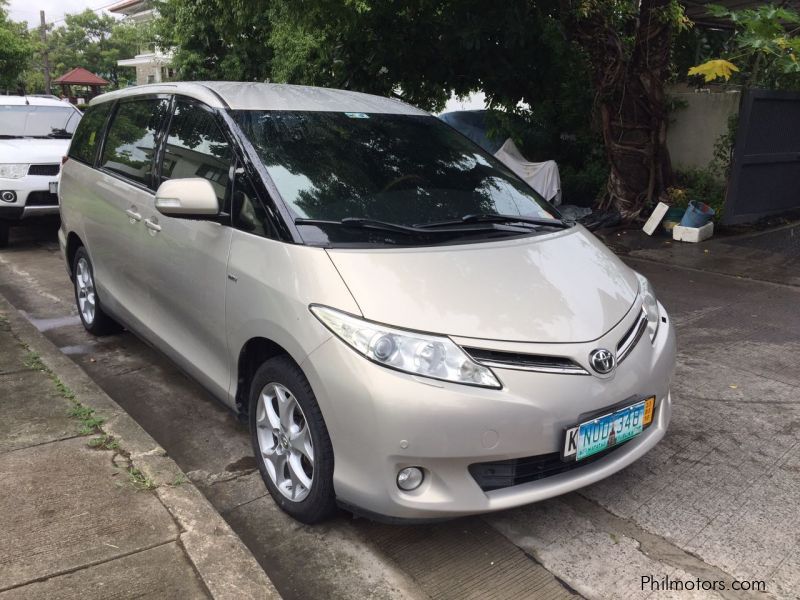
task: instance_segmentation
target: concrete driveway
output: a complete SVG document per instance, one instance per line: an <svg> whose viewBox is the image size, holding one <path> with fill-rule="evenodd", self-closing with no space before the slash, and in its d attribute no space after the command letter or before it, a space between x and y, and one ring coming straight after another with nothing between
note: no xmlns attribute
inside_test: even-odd
<svg viewBox="0 0 800 600"><path fill-rule="evenodd" d="M663 260L675 251L655 248L626 261L650 278L679 331L679 364L673 388L674 409L672 425L664 441L639 462L603 482L564 497L510 511L431 526L386 526L342 515L325 525L311 528L293 523L275 508L255 470L245 426L162 356L128 333L95 340L82 330L52 228L15 229L10 248L0 251L0 292L92 377L162 445L205 494L252 551L285 598L564 598L797 598L800 587L800 442L800 312L800 288L781 284L778 258L770 263L769 277L760 280L758 264L748 264L744 276L704 271L682 255L679 267ZM784 281L795 282L788 270Z"/></svg>

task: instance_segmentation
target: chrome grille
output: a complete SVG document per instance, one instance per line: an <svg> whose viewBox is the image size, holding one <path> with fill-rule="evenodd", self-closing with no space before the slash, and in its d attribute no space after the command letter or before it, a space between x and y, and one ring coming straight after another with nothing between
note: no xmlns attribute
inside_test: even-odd
<svg viewBox="0 0 800 600"><path fill-rule="evenodd" d="M463 350L474 360L480 364L489 367L562 374L590 375L586 370L569 358L553 356L528 354L476 348L464 347Z"/></svg>
<svg viewBox="0 0 800 600"><path fill-rule="evenodd" d="M646 330L647 326L647 316L643 308L640 315L621 339L617 346L617 354L616 361L618 365L629 355L639 341Z"/></svg>

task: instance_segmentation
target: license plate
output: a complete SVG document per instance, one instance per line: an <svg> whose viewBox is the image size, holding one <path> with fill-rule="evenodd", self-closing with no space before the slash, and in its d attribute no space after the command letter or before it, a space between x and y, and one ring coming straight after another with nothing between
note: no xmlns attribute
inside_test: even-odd
<svg viewBox="0 0 800 600"><path fill-rule="evenodd" d="M53 194L57 194L58 190L58 182L56 181L54 182L49 182L49 193Z"/></svg>
<svg viewBox="0 0 800 600"><path fill-rule="evenodd" d="M576 425L565 432L563 455L564 460L573 460L578 461L618 445L639 435L645 427L652 422L655 397L651 396L636 403Z"/></svg>

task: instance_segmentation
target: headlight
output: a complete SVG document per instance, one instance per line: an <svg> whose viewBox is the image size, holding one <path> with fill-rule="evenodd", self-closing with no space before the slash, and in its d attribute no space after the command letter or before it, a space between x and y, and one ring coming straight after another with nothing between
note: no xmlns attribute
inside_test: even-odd
<svg viewBox="0 0 800 600"><path fill-rule="evenodd" d="M0 163L0 178L17 179L24 177L27 173L29 165L20 163Z"/></svg>
<svg viewBox="0 0 800 600"><path fill-rule="evenodd" d="M492 388L502 388L501 384L490 369L476 363L458 346L448 338L392 328L365 320L334 309L318 305L311 305L310 310L328 329L363 356L382 365L415 375L459 383Z"/></svg>
<svg viewBox="0 0 800 600"><path fill-rule="evenodd" d="M642 306L647 318L647 330L652 343L657 335L660 319L660 313L657 300L653 289L647 278L640 274L636 273L639 283L640 293L643 299L643 304Z"/></svg>

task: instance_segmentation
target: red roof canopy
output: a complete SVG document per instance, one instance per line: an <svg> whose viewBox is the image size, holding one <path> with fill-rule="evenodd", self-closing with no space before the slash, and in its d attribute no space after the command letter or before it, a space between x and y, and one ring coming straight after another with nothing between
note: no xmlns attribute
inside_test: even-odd
<svg viewBox="0 0 800 600"><path fill-rule="evenodd" d="M81 67L77 67L69 71L60 77L54 80L54 84L80 85L101 86L108 85L109 82Z"/></svg>

